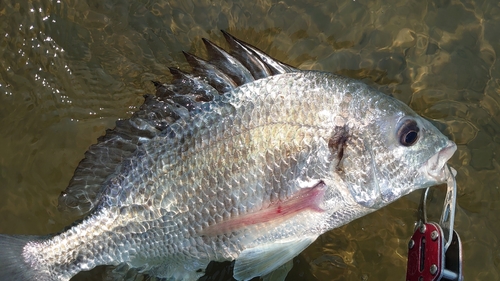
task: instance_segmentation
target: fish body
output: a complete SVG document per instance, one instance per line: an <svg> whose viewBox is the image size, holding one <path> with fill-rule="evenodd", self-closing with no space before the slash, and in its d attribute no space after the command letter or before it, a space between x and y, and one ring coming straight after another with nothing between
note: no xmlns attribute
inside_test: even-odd
<svg viewBox="0 0 500 281"><path fill-rule="evenodd" d="M404 104L358 81L329 73L297 70L270 58L254 47L239 41L233 41L235 55L227 54L206 42L209 53L219 58L228 55L227 59L207 62L187 54L194 74L171 70L178 80L190 83L188 87L160 86L157 97L166 97L145 109L157 114L152 118L132 118L137 132L147 134L141 138L123 138L133 144L110 173L104 177L99 191L85 201L92 209L83 220L59 234L43 237L0 235L0 248L7 250L0 253L0 280L68 280L80 271L89 270L99 265L126 265L153 276L175 280L195 280L201 276L210 261L234 261L234 279L247 280L257 276L269 276L292 259L323 233L383 207L414 190L446 182L446 163L457 147L426 120L419 116ZM74 198L91 193L74 189L67 192ZM116 146L105 150L111 155ZM117 141L117 137L113 135L106 140ZM188 89L181 96L176 93Z"/></svg>

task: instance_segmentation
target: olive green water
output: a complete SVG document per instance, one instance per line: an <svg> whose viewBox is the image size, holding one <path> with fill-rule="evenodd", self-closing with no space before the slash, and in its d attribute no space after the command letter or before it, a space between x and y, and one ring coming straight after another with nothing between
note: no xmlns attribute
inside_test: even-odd
<svg viewBox="0 0 500 281"><path fill-rule="evenodd" d="M323 70L358 78L407 103L420 114L430 119L458 144L458 151L449 163L458 170L458 204L456 228L462 239L465 280L500 280L500 64L495 54L500 50L500 5L497 0L471 1L378 1L358 0L320 1L153 1L82 1L78 0L36 1L4 1L0 2L0 233L19 234L45 234L59 231L75 219L56 211L57 197L65 187L87 148L119 118L126 118L142 103L142 95L154 91L150 80L169 81L167 66L187 67L180 50L204 54L201 36L223 44L221 29L226 30L281 60L299 68ZM412 233L419 194L415 193L375 213L325 234L297 258L289 280L405 280L407 242ZM431 204L438 213L441 202L435 199ZM94 273L93 280L101 280L100 273Z"/></svg>

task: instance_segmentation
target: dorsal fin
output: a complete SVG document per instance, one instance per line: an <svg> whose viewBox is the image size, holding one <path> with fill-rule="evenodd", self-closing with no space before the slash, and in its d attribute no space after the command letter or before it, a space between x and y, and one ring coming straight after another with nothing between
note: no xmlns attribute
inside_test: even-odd
<svg viewBox="0 0 500 281"><path fill-rule="evenodd" d="M182 53L185 55L187 61L193 69L193 74L199 76L204 77L208 83L216 89L221 93L226 93L237 87L236 82L231 79L228 75L214 65L192 54L185 52Z"/></svg>
<svg viewBox="0 0 500 281"><path fill-rule="evenodd" d="M233 79L238 85L246 84L255 80L249 70L245 67L239 61L219 47L207 39L203 38L203 41L206 47L210 59L210 63L214 65L220 69Z"/></svg>
<svg viewBox="0 0 500 281"><path fill-rule="evenodd" d="M266 70L261 66L264 65L268 71L263 72L256 76L252 71L252 73L256 79L262 78L278 74L290 72L296 72L298 69L277 60L269 56L265 53L259 49L249 44L238 39L226 32L222 31L231 48L231 53L246 67L251 71L255 68L262 70L260 71Z"/></svg>
<svg viewBox="0 0 500 281"><path fill-rule="evenodd" d="M226 32L222 31L230 47L230 53L204 38L210 59L207 61L188 53L184 53L192 69L191 74L176 68L169 68L174 80L167 84L153 82L156 88L156 96L146 95L144 101L139 110L128 119L117 121L114 129L106 131L105 135L99 138L97 143L89 147L84 158L78 165L68 186L59 198L59 209L81 215L91 210L99 199L106 180L118 172L124 160L133 157L137 148L162 132L171 124L182 118L194 114L203 103L212 101L215 96L223 94L237 87L255 80L277 74L298 70L270 57L257 48L238 39Z"/></svg>

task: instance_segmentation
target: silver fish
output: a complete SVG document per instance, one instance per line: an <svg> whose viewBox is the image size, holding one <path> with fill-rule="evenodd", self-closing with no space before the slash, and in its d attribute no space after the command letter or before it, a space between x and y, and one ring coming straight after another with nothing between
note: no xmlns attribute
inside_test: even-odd
<svg viewBox="0 0 500 281"><path fill-rule="evenodd" d="M129 120L121 121L91 148L79 166L68 188L60 198L60 208L88 214L84 219L58 234L47 236L18 236L0 235L0 280L68 280L78 272L89 270L99 265L124 265L150 275L171 280L197 280L211 261L235 261L233 274L236 280L248 280L257 276L279 280L286 275L291 260L323 233L374 211L415 190L446 182L446 163L456 149L456 145L403 103L380 92L359 81L329 73L299 70L271 58L258 49L224 33L231 48L231 55L205 39L210 59L206 61L186 52L186 58L193 68L191 74L171 68L175 80L170 84L157 83L157 96L147 96L145 103Z"/></svg>

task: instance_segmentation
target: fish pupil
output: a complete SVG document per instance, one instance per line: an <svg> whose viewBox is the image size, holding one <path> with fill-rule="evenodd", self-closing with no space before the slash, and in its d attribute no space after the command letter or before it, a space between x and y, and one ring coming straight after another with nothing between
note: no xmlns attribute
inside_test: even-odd
<svg viewBox="0 0 500 281"><path fill-rule="evenodd" d="M408 144L412 144L416 141L418 134L416 131L411 131L407 133L405 137L405 143Z"/></svg>

